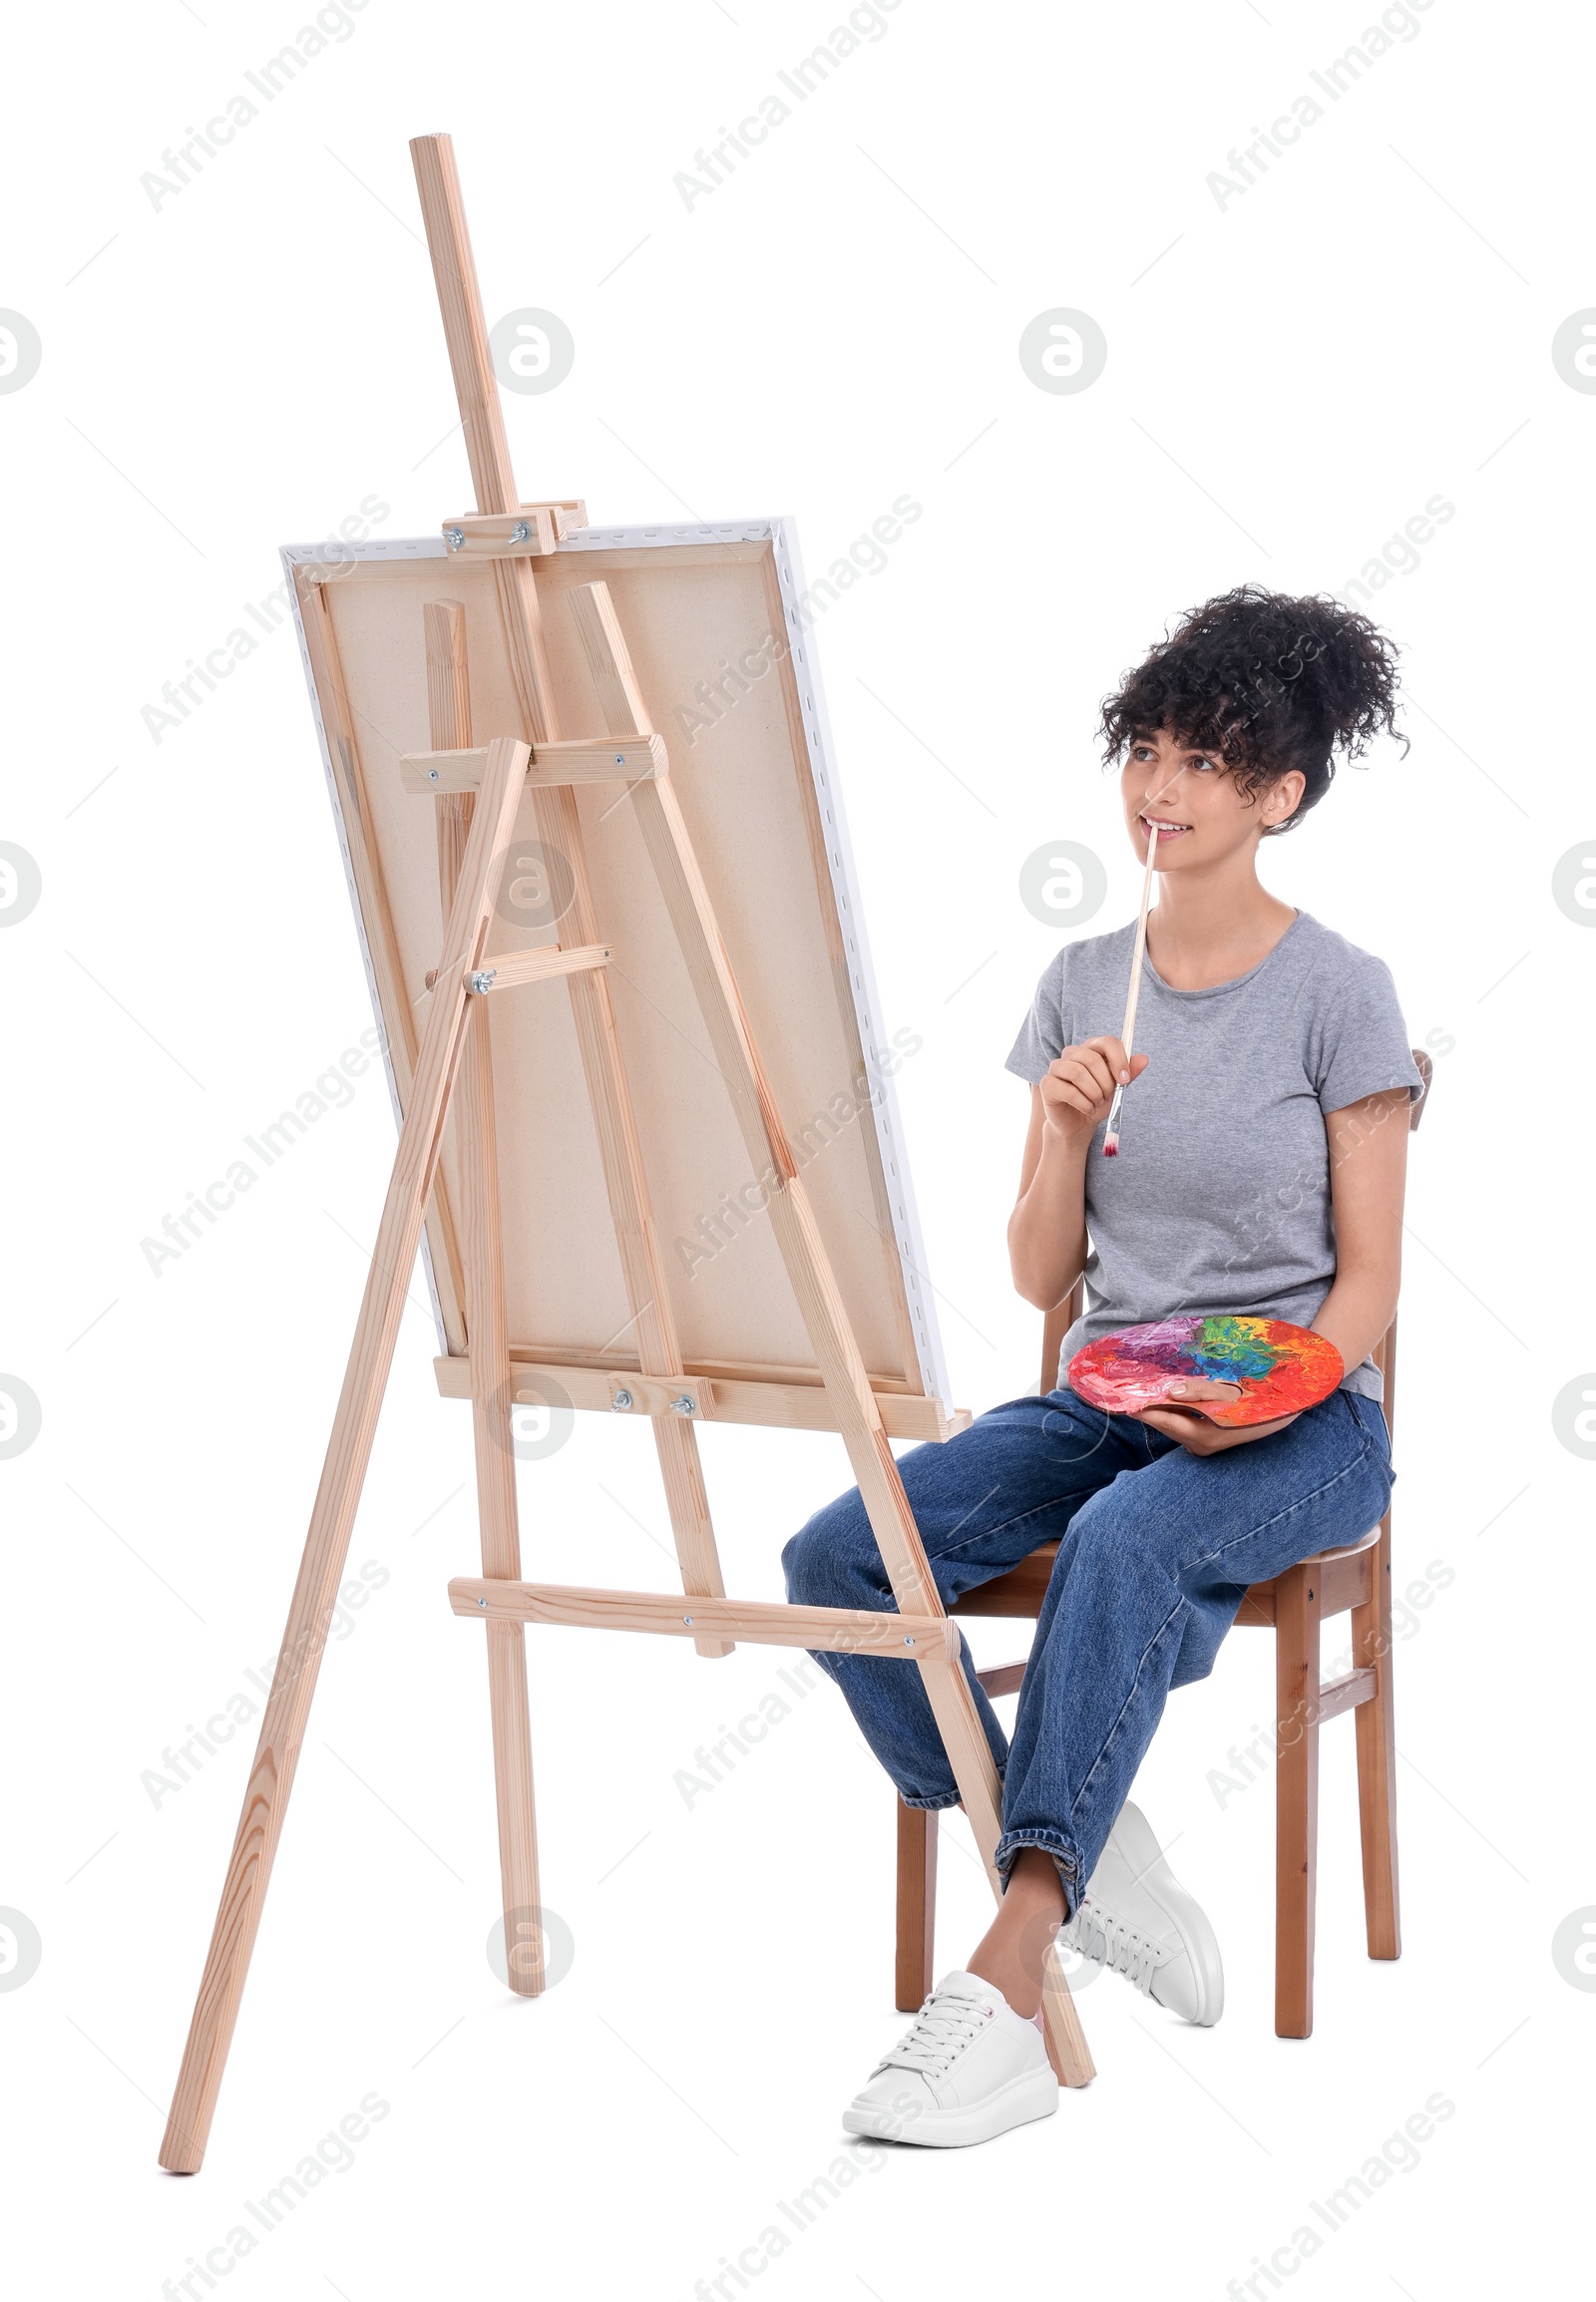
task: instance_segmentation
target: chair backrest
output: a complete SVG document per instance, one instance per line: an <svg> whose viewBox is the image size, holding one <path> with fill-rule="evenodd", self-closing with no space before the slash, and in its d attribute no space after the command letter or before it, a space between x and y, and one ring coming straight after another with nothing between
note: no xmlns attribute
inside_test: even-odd
<svg viewBox="0 0 1596 2302"><path fill-rule="evenodd" d="M1039 1391L1044 1396L1056 1386L1063 1339L1084 1309L1083 1279L1078 1276L1065 1300L1044 1316ZM1382 1370L1385 1387L1385 1410L1388 1427L1394 1430L1396 1343L1396 1324L1395 1319L1373 1354ZM1422 1083L1419 1094L1411 1100L1408 1120L1409 1130L1416 1130L1432 1083L1433 1069L1431 1058L1426 1051L1414 1047L1410 1051Z"/></svg>

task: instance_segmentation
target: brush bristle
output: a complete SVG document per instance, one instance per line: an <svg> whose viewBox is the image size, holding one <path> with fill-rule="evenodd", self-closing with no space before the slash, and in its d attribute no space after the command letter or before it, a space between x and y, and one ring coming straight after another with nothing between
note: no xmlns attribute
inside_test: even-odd
<svg viewBox="0 0 1596 2302"><path fill-rule="evenodd" d="M1119 1143L1118 1134L1105 1134L1102 1146L1102 1156L1109 1158L1117 1157Z"/></svg>

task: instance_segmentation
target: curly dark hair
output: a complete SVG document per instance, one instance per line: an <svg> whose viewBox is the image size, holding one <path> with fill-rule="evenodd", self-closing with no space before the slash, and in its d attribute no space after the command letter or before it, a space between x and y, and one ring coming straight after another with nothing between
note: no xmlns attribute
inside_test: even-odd
<svg viewBox="0 0 1596 2302"><path fill-rule="evenodd" d="M1133 741L1167 728L1183 743L1214 752L1235 772L1239 790L1256 795L1296 768L1306 776L1305 791L1295 812L1274 831L1289 830L1330 789L1337 753L1355 762L1382 730L1408 744L1395 725L1397 679L1396 645L1370 618L1326 594L1294 598L1246 583L1191 610L1102 703L1100 726L1106 765L1122 759Z"/></svg>

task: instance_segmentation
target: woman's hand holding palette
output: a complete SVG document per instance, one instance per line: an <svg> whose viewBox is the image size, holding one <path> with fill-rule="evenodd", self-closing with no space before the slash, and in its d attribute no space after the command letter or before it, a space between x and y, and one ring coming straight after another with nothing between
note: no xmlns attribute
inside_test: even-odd
<svg viewBox="0 0 1596 2302"><path fill-rule="evenodd" d="M1320 1402L1340 1385L1346 1370L1340 1352L1327 1339L1292 1324L1260 1317L1185 1315L1113 1333L1073 1354L1065 1373L1077 1395L1109 1412L1134 1414L1162 1402L1182 1406L1230 1429L1290 1416ZM1235 1400L1184 1401L1170 1395L1173 1385L1198 1379L1236 1384Z"/></svg>

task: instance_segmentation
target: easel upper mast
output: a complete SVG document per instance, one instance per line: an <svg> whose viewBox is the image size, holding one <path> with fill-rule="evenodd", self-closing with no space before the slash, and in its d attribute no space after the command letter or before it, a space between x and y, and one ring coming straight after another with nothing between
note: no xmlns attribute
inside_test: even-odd
<svg viewBox="0 0 1596 2302"><path fill-rule="evenodd" d="M453 1112L461 1178L458 1225L469 1352L484 1576L449 1586L454 1609L486 1623L507 1952L512 1987L535 1996L543 1982L523 1623L539 1619L689 1637L706 1657L728 1654L735 1640L887 1655L918 1666L992 1884L999 1821L997 1772L819 1230L736 988L711 904L605 583L578 588L571 602L608 740L560 741L533 559L559 539L575 504L519 504L450 140L427 136L411 146L477 501L468 546L489 555L526 742L499 736L473 753L462 608L442 598L424 608L431 745L456 763L435 803L446 927L373 1261L160 2158L173 2171L200 2165L330 1624L446 1123ZM890 1578L898 1612L873 1615L726 1600L691 1420L671 1410L670 1393L686 1383L604 968L609 956L590 885L574 785L604 773L627 790L755 1171L775 1174L768 1215ZM559 973L567 981L686 1598L529 1584L520 1570L489 1008L503 992ZM560 948L481 964L518 808L530 787L541 840L569 859L576 885ZM1050 1960L1044 2002L1050 2058L1065 2085L1085 2084L1093 2067L1060 1971Z"/></svg>

